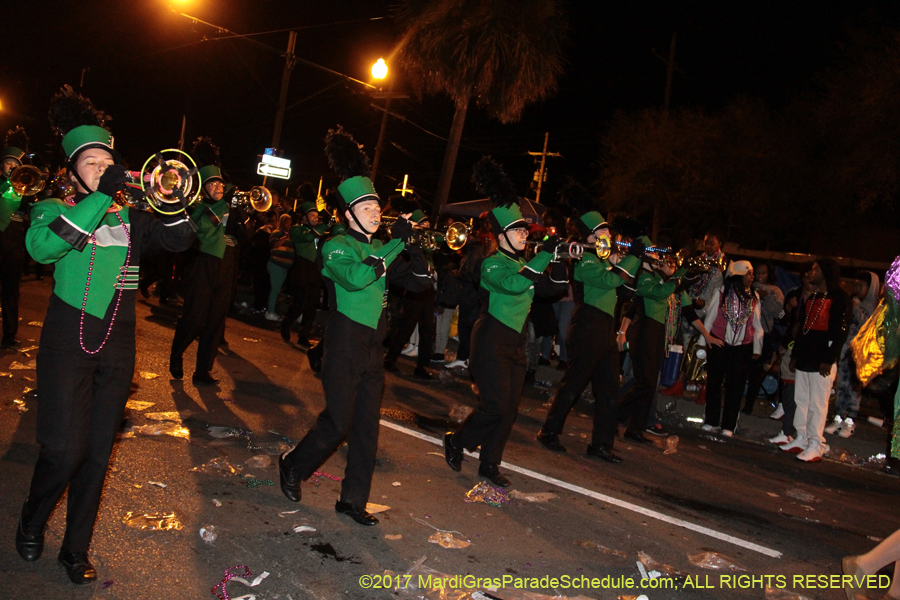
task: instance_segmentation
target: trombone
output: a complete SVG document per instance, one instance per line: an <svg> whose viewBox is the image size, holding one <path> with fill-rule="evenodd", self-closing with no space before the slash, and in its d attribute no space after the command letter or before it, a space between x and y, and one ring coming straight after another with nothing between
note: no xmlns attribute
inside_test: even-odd
<svg viewBox="0 0 900 600"><path fill-rule="evenodd" d="M231 207L249 207L258 212L266 212L271 208L273 200L271 192L265 186L255 186L248 191L239 191L235 193L231 201Z"/></svg>
<svg viewBox="0 0 900 600"><path fill-rule="evenodd" d="M462 222L454 222L444 231L420 227L413 223L412 225L414 231L409 243L418 245L425 249L433 251L439 247L443 240L451 250L455 251L464 247L471 232L469 226ZM378 227L390 227L397 221L398 217L382 216Z"/></svg>

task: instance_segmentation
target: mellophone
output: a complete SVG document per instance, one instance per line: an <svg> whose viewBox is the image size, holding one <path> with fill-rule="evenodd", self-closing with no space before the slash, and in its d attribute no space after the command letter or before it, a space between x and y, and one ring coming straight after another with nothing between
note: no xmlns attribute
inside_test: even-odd
<svg viewBox="0 0 900 600"><path fill-rule="evenodd" d="M692 270L707 271L717 268L724 270L722 259L716 260L705 257L688 257L688 253L685 248L677 251L667 247L645 247L642 259L660 266L668 266L676 268L684 266ZM586 250L594 251L601 260L606 260L614 253L624 253L633 245L629 242L614 241L605 236L599 238L596 243L585 243L570 241L560 243L554 251L554 259L581 259ZM526 245L542 246L543 241L526 241Z"/></svg>

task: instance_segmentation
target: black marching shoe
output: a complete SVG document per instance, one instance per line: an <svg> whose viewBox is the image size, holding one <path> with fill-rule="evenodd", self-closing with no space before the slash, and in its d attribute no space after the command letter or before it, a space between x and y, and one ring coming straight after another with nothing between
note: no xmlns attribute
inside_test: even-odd
<svg viewBox="0 0 900 600"><path fill-rule="evenodd" d="M443 445L446 463L454 470L458 472L461 471L461 465L463 458L463 451L455 447L452 442L452 432L445 432L443 439Z"/></svg>
<svg viewBox="0 0 900 600"><path fill-rule="evenodd" d="M298 337L297 345L305 349L310 349L312 346L312 344L308 338L309 337L300 337L299 339Z"/></svg>
<svg viewBox="0 0 900 600"><path fill-rule="evenodd" d="M198 371L193 374L192 379L193 384L208 385L214 385L218 384L218 380L212 377L209 372L202 372Z"/></svg>
<svg viewBox="0 0 900 600"><path fill-rule="evenodd" d="M183 367L183 360L181 356L177 357L171 354L169 364L169 370L171 375L173 379L180 380L184 377Z"/></svg>
<svg viewBox="0 0 900 600"><path fill-rule="evenodd" d="M623 436L626 439L639 444L652 444L652 442L643 435L643 432L639 431L632 431L626 430Z"/></svg>
<svg viewBox="0 0 900 600"><path fill-rule="evenodd" d="M58 561L60 565L64 567L67 575L71 582L78 585L84 585L93 583L97 577L96 571L88 558L86 553L74 553L61 550L58 556Z"/></svg>
<svg viewBox="0 0 900 600"><path fill-rule="evenodd" d="M15 540L16 544L16 548L21 557L27 561L36 561L40 556L44 546L44 528L42 525L37 532L30 522L30 518L26 514L27 501L23 505L21 517L17 528Z"/></svg>
<svg viewBox="0 0 900 600"><path fill-rule="evenodd" d="M373 526L378 525L379 521L378 519L370 514L363 508L362 509L351 504L338 500L335 505L335 510L337 513L347 515L359 524L365 526Z"/></svg>
<svg viewBox="0 0 900 600"><path fill-rule="evenodd" d="M425 368L421 367L416 367L413 373L414 377L425 380L433 380L434 378Z"/></svg>
<svg viewBox="0 0 900 600"><path fill-rule="evenodd" d="M383 364L384 370L388 372L396 373L400 373L400 370L394 362L389 361L385 360Z"/></svg>
<svg viewBox="0 0 900 600"><path fill-rule="evenodd" d="M282 338L284 342L288 343L290 342L291 332L290 327L285 328L287 327L282 326L280 330L281 338Z"/></svg>
<svg viewBox="0 0 900 600"><path fill-rule="evenodd" d="M612 449L605 445L596 446L589 444L586 451L586 456L596 457L611 463L616 464L623 462L622 458L614 453Z"/></svg>
<svg viewBox="0 0 900 600"><path fill-rule="evenodd" d="M478 475L485 478L497 486L505 488L511 486L511 482L500 472L498 466L492 463L481 463L478 471Z"/></svg>
<svg viewBox="0 0 900 600"><path fill-rule="evenodd" d="M566 449L560 442L557 434L551 434L545 433L542 428L537 434L536 439L547 449L556 452L565 453Z"/></svg>
<svg viewBox="0 0 900 600"><path fill-rule="evenodd" d="M21 346L21 342L14 338L4 338L0 343L0 347L5 348L15 348Z"/></svg>
<svg viewBox="0 0 900 600"><path fill-rule="evenodd" d="M278 463L280 480L280 486L283 493L291 502L300 502L302 493L300 488L301 480L299 474L284 463L283 455L279 457Z"/></svg>

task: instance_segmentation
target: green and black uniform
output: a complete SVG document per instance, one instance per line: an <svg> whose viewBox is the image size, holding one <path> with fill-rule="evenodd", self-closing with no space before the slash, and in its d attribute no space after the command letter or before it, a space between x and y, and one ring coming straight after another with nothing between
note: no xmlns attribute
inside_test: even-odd
<svg viewBox="0 0 900 600"><path fill-rule="evenodd" d="M389 281L415 277L411 271L423 272L421 257L410 265L395 260L406 245L397 238L384 244L375 238L370 242L365 234L352 230L345 235L336 235L322 246L322 276L329 295L330 312L323 342L325 346L322 368L322 380L327 404L313 427L290 454L284 457L284 464L304 479L309 478L346 439L349 449L340 500L363 510L368 499L376 456L384 372L382 363L386 321L384 306L386 285Z"/></svg>
<svg viewBox="0 0 900 600"><path fill-rule="evenodd" d="M587 252L573 267L573 288L576 305L567 335L568 366L541 431L542 435L558 437L562 432L566 418L589 382L595 399L591 447L613 449L617 425L615 415L619 386L619 360L616 336L615 310L617 301L617 289L626 282L616 270L632 275L640 268L640 259L634 256L626 256L613 269L608 261L602 260L595 254Z"/></svg>
<svg viewBox="0 0 900 600"><path fill-rule="evenodd" d="M188 283L182 313L177 323L171 349L170 364L174 376L182 370L182 356L193 341L198 340L195 374L205 376L212 370L218 347L224 332L224 324L231 304L232 286L237 260L237 247L233 237L224 235L229 213L229 203L225 200L214 201L204 196L202 203L190 210L190 218L196 224L199 251L193 264L184 275Z"/></svg>
<svg viewBox="0 0 900 600"><path fill-rule="evenodd" d="M632 302L636 303L635 315L627 332L627 336L635 379L635 384L621 400L617 409L618 422L626 423L628 432L641 435L646 427L650 409L656 392L660 369L666 352L666 320L669 310L669 298L675 292L686 270L680 267L671 277L665 278L658 272L645 270L639 275L636 294Z"/></svg>
<svg viewBox="0 0 900 600"><path fill-rule="evenodd" d="M18 310L20 281L25 262L25 228L22 197L13 190L8 179L0 177L0 308L2 308L2 345L14 344L18 326Z"/></svg>
<svg viewBox="0 0 900 600"><path fill-rule="evenodd" d="M297 319L301 319L299 342L307 342L314 323L322 286L322 281L317 264L318 241L328 228L328 224L324 223L312 228L304 224L294 226L290 232L290 239L294 243L295 259L289 276L291 304L281 324L282 337L288 342L290 337L290 328Z"/></svg>
<svg viewBox="0 0 900 600"><path fill-rule="evenodd" d="M37 386L40 391L37 420L37 439L41 447L25 511L33 523L44 524L65 490L69 486L66 533L61 547L68 552L87 552L99 504L110 453L130 391L135 362L135 304L141 255L160 250L179 252L188 248L194 239L193 228L183 214L157 218L127 207L113 207L110 195L77 193L72 204L51 198L34 204L26 242L30 255L42 264L55 264L53 292L43 326L37 363Z"/></svg>
<svg viewBox="0 0 900 600"><path fill-rule="evenodd" d="M525 324L535 295L548 296L564 292L567 281L564 264L553 261L549 276L543 273L551 263L553 255L543 250L528 262L515 254L502 249L483 260L480 281L481 313L473 328L469 361L469 369L479 390L479 405L452 436L450 441L454 447L472 450L481 445L480 458L482 465L499 465L506 444L516 419L527 368L525 352Z"/></svg>

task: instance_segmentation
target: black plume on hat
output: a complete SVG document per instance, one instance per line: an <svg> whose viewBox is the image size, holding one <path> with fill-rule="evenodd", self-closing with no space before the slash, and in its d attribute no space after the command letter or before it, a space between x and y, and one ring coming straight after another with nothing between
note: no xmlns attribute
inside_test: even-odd
<svg viewBox="0 0 900 600"><path fill-rule="evenodd" d="M325 210L330 214L334 213L335 210L342 211L342 201L339 195L335 189L329 188L324 193Z"/></svg>
<svg viewBox="0 0 900 600"><path fill-rule="evenodd" d="M328 159L330 168L344 180L357 176L368 177L372 175L368 157L364 152L361 145L357 143L351 135L345 131L339 124L336 129L329 129L325 139L325 153Z"/></svg>
<svg viewBox="0 0 900 600"><path fill-rule="evenodd" d="M558 208L565 214L569 214L573 216L579 216L584 214L597 208L595 200L590 191L584 186L575 180L570 178L566 185L560 190L558 198Z"/></svg>
<svg viewBox="0 0 900 600"><path fill-rule="evenodd" d="M630 217L616 217L612 224L612 229L617 233L625 237L633 239L640 237L646 233L645 229L640 222Z"/></svg>
<svg viewBox="0 0 900 600"><path fill-rule="evenodd" d="M20 149L26 153L28 153L29 139L25 130L22 126L16 126L16 127L8 131L5 138L5 147L15 147Z"/></svg>
<svg viewBox="0 0 900 600"><path fill-rule="evenodd" d="M400 214L405 214L414 212L416 210L421 208L420 204L414 197L410 196L394 195L389 198L389 203L392 209L397 211Z"/></svg>
<svg viewBox="0 0 900 600"><path fill-rule="evenodd" d="M59 135L64 136L74 128L85 125L91 125L105 128L108 121L112 121L111 117L107 114L94 107L90 100L74 92L71 86L65 85L51 100L49 115L50 125Z"/></svg>
<svg viewBox="0 0 900 600"><path fill-rule="evenodd" d="M194 142L193 147L191 152L191 156L199 167L212 165L220 167L220 152L218 147L213 143L211 138L206 136L200 136Z"/></svg>
<svg viewBox="0 0 900 600"><path fill-rule="evenodd" d="M475 184L477 192L488 196L495 207L508 207L517 202L517 195L515 187L499 163L493 160L489 156L485 156L474 165L472 179Z"/></svg>
<svg viewBox="0 0 900 600"><path fill-rule="evenodd" d="M311 184L307 182L305 182L299 186L298 191L298 195L301 199L301 203L310 202L315 203L317 199L317 195Z"/></svg>

